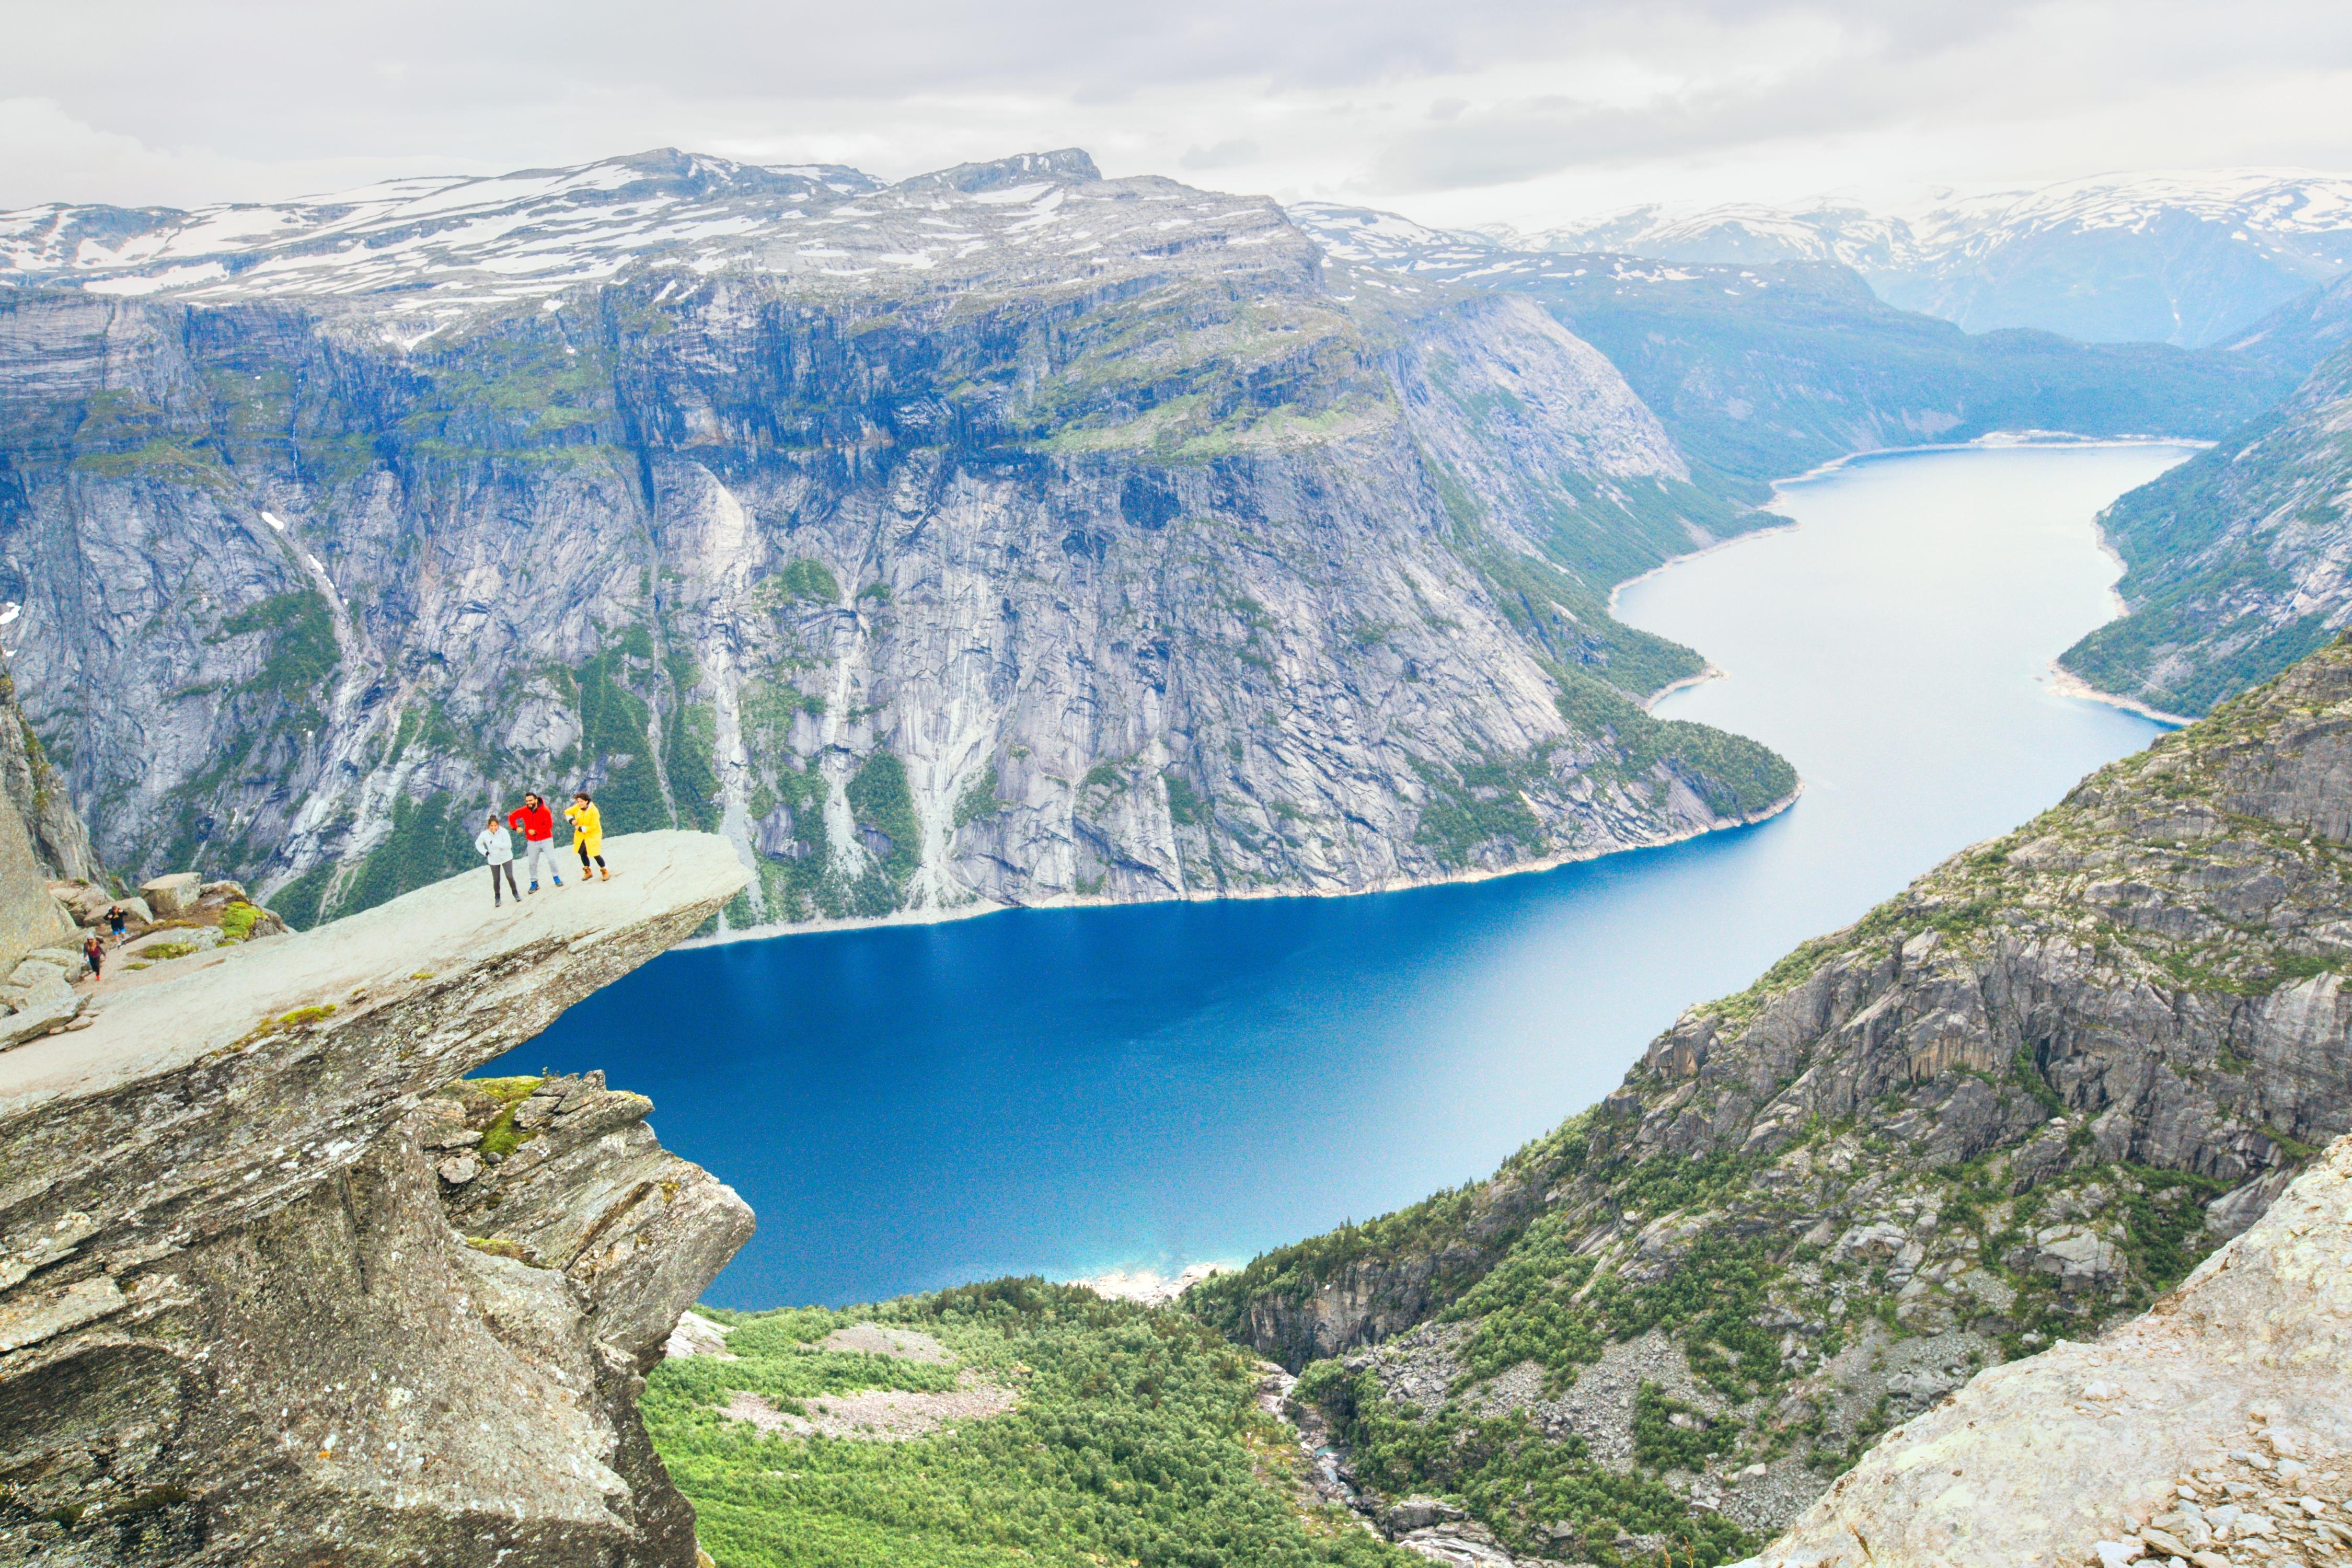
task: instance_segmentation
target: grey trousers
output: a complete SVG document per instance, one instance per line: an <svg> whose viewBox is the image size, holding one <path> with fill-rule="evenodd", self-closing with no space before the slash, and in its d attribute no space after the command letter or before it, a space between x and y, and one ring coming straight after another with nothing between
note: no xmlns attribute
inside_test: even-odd
<svg viewBox="0 0 2352 1568"><path fill-rule="evenodd" d="M552 853L552 840L528 840L527 845L528 880L535 886L541 879L543 866L548 869L551 879L560 880L561 859Z"/></svg>

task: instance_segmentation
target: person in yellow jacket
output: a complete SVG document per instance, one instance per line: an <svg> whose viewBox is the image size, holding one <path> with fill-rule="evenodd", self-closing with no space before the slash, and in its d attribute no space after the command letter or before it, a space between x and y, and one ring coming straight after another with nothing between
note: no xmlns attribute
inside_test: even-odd
<svg viewBox="0 0 2352 1568"><path fill-rule="evenodd" d="M590 876L592 861L595 871L604 880L611 879L602 854L603 831L600 814L590 795L583 791L575 794L572 804L563 811L564 817L572 823L574 829L573 845L579 856L583 881Z"/></svg>

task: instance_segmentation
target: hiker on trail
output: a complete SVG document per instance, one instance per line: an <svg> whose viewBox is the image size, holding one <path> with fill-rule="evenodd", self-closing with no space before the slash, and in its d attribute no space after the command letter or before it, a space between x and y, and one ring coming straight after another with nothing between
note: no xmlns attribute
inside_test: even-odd
<svg viewBox="0 0 2352 1568"><path fill-rule="evenodd" d="M100 979L104 949L97 935L93 933L85 940L83 951L89 966L91 977L94 981Z"/></svg>
<svg viewBox="0 0 2352 1568"><path fill-rule="evenodd" d="M528 890L534 893L538 890L541 866L545 865L554 887L562 886L551 852L553 816L542 797L535 793L526 793L522 807L509 814L507 820L509 826L520 832L524 837L530 879Z"/></svg>
<svg viewBox="0 0 2352 1568"><path fill-rule="evenodd" d="M127 911L121 903L115 903L109 910L108 921L114 945L119 946L123 940L127 920Z"/></svg>
<svg viewBox="0 0 2352 1568"><path fill-rule="evenodd" d="M501 905L500 876L503 872L506 890L520 900L512 863L514 858L509 830L494 812L487 817L485 829L477 836L476 847L488 865L493 889L494 909Z"/></svg>
<svg viewBox="0 0 2352 1568"><path fill-rule="evenodd" d="M573 845L579 855L583 880L590 879L592 860L604 881L611 879L601 853L603 835L600 812L586 791L575 793L572 805L562 815L574 825Z"/></svg>

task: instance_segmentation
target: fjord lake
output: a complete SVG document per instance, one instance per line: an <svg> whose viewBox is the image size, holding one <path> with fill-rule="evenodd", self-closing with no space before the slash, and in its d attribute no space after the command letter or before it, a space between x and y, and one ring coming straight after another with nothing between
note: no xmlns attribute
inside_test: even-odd
<svg viewBox="0 0 2352 1568"><path fill-rule="evenodd" d="M1684 1006L1742 988L1799 941L1845 924L1952 852L2025 822L2092 770L2149 742L2156 722L2052 689L2049 660L2111 615L2116 563L2100 551L2094 518L2107 502L2192 454L2186 445L2049 445L1927 451L1869 458L1780 488L1775 507L1792 525L1676 563L1622 592L1622 618L1696 647L1724 676L1665 697L1656 711L1752 735L1787 756L1805 782L1797 805L1767 823L1528 875L1374 895L1007 911L978 919L711 943L670 953L574 1006L549 1032L484 1071L604 1070L612 1085L650 1095L662 1143L734 1185L758 1213L758 1233L707 1295L725 1307L851 1303L1008 1273L1068 1277L1231 1260L1482 1177L1518 1146L1601 1098Z"/></svg>

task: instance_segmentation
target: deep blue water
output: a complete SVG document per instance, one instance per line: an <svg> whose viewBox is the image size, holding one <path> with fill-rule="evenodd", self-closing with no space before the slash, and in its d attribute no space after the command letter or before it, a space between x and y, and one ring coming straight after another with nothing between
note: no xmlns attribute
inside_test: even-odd
<svg viewBox="0 0 2352 1568"><path fill-rule="evenodd" d="M1979 449L1877 458L1784 488L1779 506L1801 526L1682 563L1623 593L1621 614L1707 653L1729 677L1670 697L1659 711L1740 730L1780 749L1808 781L1794 809L1756 827L1534 875L1378 896L1008 912L960 922L737 942L674 952L591 998L490 1070L605 1068L613 1083L651 1095L663 1143L732 1182L759 1213L759 1233L709 1294L721 1305L842 1304L1003 1273L1076 1274L1234 1259L1484 1174L1512 1150L1600 1097L1685 1005L1739 988L1800 939L1843 924L1957 847L2005 830L2057 799L2082 773L2152 739L2157 726L2104 706L2058 696L2040 680L2048 658L2106 617L2114 567L2095 549L2091 518L2109 500L2189 455L2182 447Z"/></svg>

